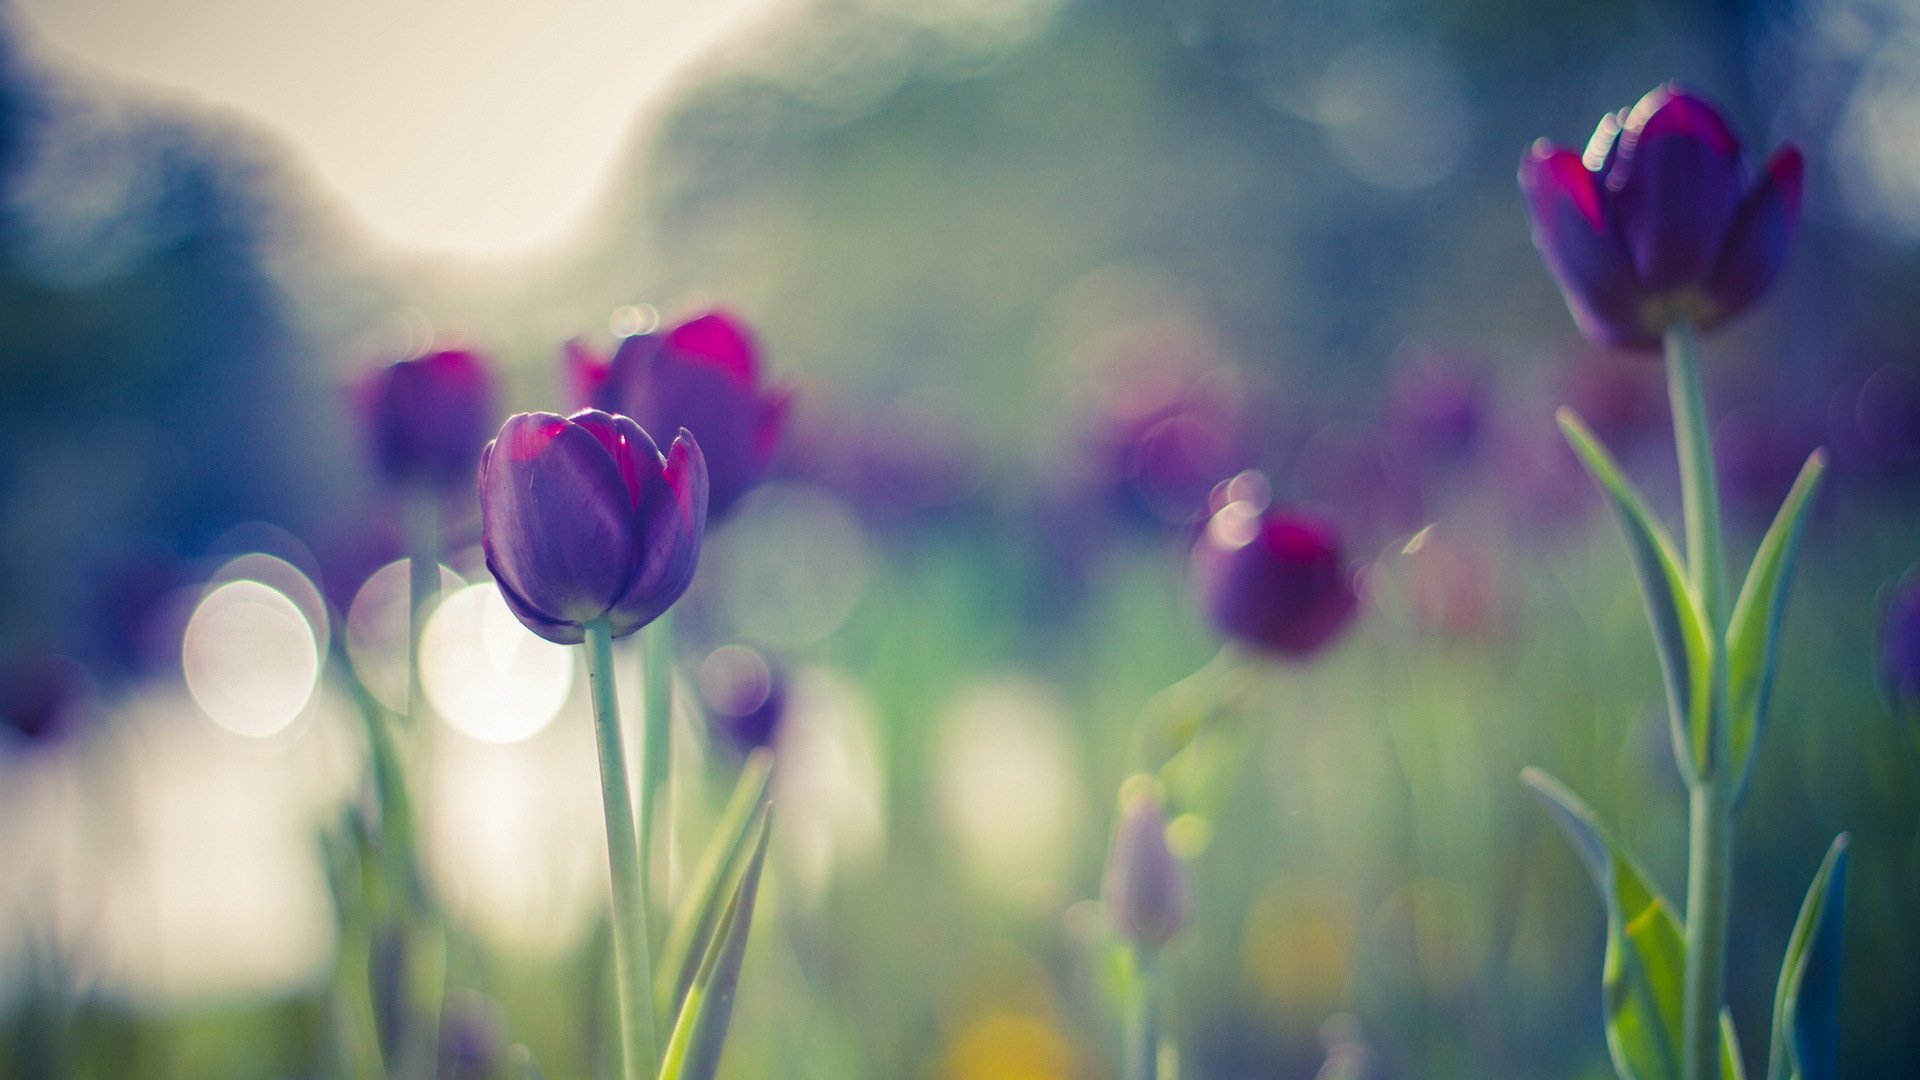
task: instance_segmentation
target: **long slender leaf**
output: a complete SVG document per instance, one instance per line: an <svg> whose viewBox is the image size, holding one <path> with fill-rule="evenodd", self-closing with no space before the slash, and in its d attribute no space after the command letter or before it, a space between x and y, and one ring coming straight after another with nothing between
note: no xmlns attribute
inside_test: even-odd
<svg viewBox="0 0 1920 1080"><path fill-rule="evenodd" d="M1737 791L1743 790L1751 768L1753 750L1764 724L1775 664L1776 649L1795 558L1808 511L1827 462L1824 450L1816 450L1807 460L1756 553L1735 607L1727 630L1727 656L1730 690L1728 724L1730 758Z"/></svg>
<svg viewBox="0 0 1920 1080"><path fill-rule="evenodd" d="M1722 1048L1722 1080L1746 1080L1746 1072L1730 1010L1723 1008L1720 1015L1721 1044Z"/></svg>
<svg viewBox="0 0 1920 1080"><path fill-rule="evenodd" d="M1606 904L1608 926L1603 978L1603 996L1608 1043L1616 1069L1623 1080L1677 1080L1681 1077L1682 1018L1685 957L1684 933L1677 916L1623 847L1616 842L1580 798L1545 772L1529 767L1521 776L1554 813L1585 862Z"/></svg>
<svg viewBox="0 0 1920 1080"><path fill-rule="evenodd" d="M740 871L683 1004L666 1050L658 1080L712 1080L718 1070L751 925L753 909L771 832L771 804L762 804L751 829L754 837L753 855Z"/></svg>
<svg viewBox="0 0 1920 1080"><path fill-rule="evenodd" d="M1566 437L1608 499L1625 534L1664 675L1673 722L1676 760L1690 786L1712 772L1712 669L1715 637L1691 588L1685 568L1671 539L1606 450L1572 410L1563 408L1556 414Z"/></svg>
<svg viewBox="0 0 1920 1080"><path fill-rule="evenodd" d="M773 761L772 751L762 748L753 752L746 761L727 804L689 881L684 898L676 907L655 971L655 1000L663 1027L677 1015L686 990L692 983L705 948L721 916L726 897L723 891L738 877L741 864L750 855L749 835L758 809L766 798Z"/></svg>
<svg viewBox="0 0 1920 1080"><path fill-rule="evenodd" d="M1776 994L1772 1048L1768 1072L1768 1080L1833 1080L1836 1074L1839 990L1848 835L1842 834L1835 838L1811 884L1789 939Z"/></svg>

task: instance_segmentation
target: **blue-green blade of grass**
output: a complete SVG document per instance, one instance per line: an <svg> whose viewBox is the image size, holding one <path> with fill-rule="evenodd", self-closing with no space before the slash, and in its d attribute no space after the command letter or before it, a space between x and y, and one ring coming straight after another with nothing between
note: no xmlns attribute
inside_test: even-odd
<svg viewBox="0 0 1920 1080"><path fill-rule="evenodd" d="M754 905L771 834L771 804L763 804L754 818L752 854L737 878L681 1008L668 1043L658 1080L711 1080L717 1073L727 1032L752 919Z"/></svg>
<svg viewBox="0 0 1920 1080"><path fill-rule="evenodd" d="M1756 553L1731 616L1727 634L1727 654L1730 695L1728 717L1729 752L1737 791L1743 789L1751 769L1751 759L1765 720L1785 602L1800 539L1813 497L1826 465L1826 452L1817 449L1807 460Z"/></svg>
<svg viewBox="0 0 1920 1080"><path fill-rule="evenodd" d="M1553 812L1588 867L1607 907L1607 938L1603 977L1603 998L1607 1039L1616 1069L1623 1080L1680 1080L1685 947L1682 926L1669 905L1622 846L1618 844L1583 801L1541 769L1529 768L1523 772L1523 779Z"/></svg>
<svg viewBox="0 0 1920 1080"><path fill-rule="evenodd" d="M1843 833L1834 840L1811 884L1789 940L1776 993L1772 1045L1768 1073L1769 1080L1834 1080L1836 1069L1841 956L1848 835Z"/></svg>
<svg viewBox="0 0 1920 1080"><path fill-rule="evenodd" d="M749 840L757 809L765 802L774 758L771 751L761 747L748 756L728 802L693 873L681 903L676 906L655 972L655 1000L663 1027L678 1015L683 997L693 981L707 943L719 921L727 897L724 891L739 875L740 866L751 852Z"/></svg>
<svg viewBox="0 0 1920 1080"><path fill-rule="evenodd" d="M1603 446L1572 410L1563 408L1556 415L1566 438L1604 493L1622 527L1654 636L1673 718L1676 759L1689 787L1712 771L1711 688L1714 637L1689 584L1686 569L1671 539Z"/></svg>

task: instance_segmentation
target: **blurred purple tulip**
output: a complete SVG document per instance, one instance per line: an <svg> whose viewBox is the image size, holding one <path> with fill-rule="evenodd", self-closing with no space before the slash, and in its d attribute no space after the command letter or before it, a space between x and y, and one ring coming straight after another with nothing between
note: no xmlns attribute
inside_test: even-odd
<svg viewBox="0 0 1920 1080"><path fill-rule="evenodd" d="M1226 503L1214 514L1195 545L1192 558L1195 581L1203 609L1222 635L1265 653L1292 658L1307 657L1329 643L1345 628L1358 607L1358 596L1335 527L1329 522L1298 510L1262 507L1256 500L1240 499Z"/></svg>
<svg viewBox="0 0 1920 1080"><path fill-rule="evenodd" d="M633 335L623 339L611 358L603 361L578 341L567 344L567 357L577 391L586 405L633 418L649 431L685 430L691 431L706 452L711 483L710 510L715 519L723 519L746 493L766 478L785 437L792 396L789 390L771 388L764 383L758 348L744 324L729 313L716 311L697 316L665 332Z"/></svg>
<svg viewBox="0 0 1920 1080"><path fill-rule="evenodd" d="M46 654L13 664L0 675L0 732L4 732L6 742L16 742L29 749L45 748L64 743L83 727L93 700L93 682L85 668L66 656Z"/></svg>
<svg viewBox="0 0 1920 1080"><path fill-rule="evenodd" d="M1916 567L1888 589L1883 602L1877 646L1878 667L1883 689L1891 704L1897 709L1920 712L1920 567Z"/></svg>
<svg viewBox="0 0 1920 1080"><path fill-rule="evenodd" d="M445 350L388 365L370 374L357 387L355 396L368 436L377 469L384 480L397 486L419 486L446 492L455 490L471 480L474 456L486 442L496 420L494 378L486 360L467 350Z"/></svg>
<svg viewBox="0 0 1920 1080"><path fill-rule="evenodd" d="M1185 866L1169 847L1166 839L1167 821L1150 784L1134 785L1127 795L1105 869L1102 894L1109 915L1122 935L1135 946L1160 947L1172 939L1187 923L1190 905L1190 886Z"/></svg>
<svg viewBox="0 0 1920 1080"><path fill-rule="evenodd" d="M485 560L510 608L533 633L560 644L580 644L587 623L606 618L616 638L633 632L659 616L686 591L695 571L707 513L708 471L698 443L683 429L664 458L647 432L629 418L586 409L567 419L547 412L512 416L482 454L479 483Z"/></svg>
<svg viewBox="0 0 1920 1080"><path fill-rule="evenodd" d="M699 687L714 728L741 754L775 744L786 705L786 679L757 651L742 645L728 645L715 650L699 666Z"/></svg>
<svg viewBox="0 0 1920 1080"><path fill-rule="evenodd" d="M1779 271L1800 212L1804 163L1798 148L1783 146L1751 177L1742 159L1740 142L1718 110L1701 96L1669 82L1648 93L1633 108L1604 117L1583 155L1540 139L1524 156L1519 177L1532 222L1534 241L1561 286L1579 329L1597 343L1639 349L1657 348L1668 325L1684 317L1705 330L1739 313L1761 296Z"/></svg>

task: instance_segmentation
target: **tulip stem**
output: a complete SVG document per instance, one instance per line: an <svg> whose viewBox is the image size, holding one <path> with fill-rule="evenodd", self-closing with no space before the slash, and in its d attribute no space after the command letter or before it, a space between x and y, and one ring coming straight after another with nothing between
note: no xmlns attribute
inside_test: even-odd
<svg viewBox="0 0 1920 1080"><path fill-rule="evenodd" d="M643 867L636 832L633 803L614 681L610 625L602 618L585 626L585 643L600 770L611 883L612 917L623 1080L650 1080L658 1064L650 950Z"/></svg>
<svg viewBox="0 0 1920 1080"><path fill-rule="evenodd" d="M1690 584L1711 629L1712 655L1709 757L1696 771L1690 791L1690 837L1682 1016L1683 1074L1686 1080L1719 1080L1721 1059L1719 1021L1724 987L1724 965L1730 895L1733 836L1732 787L1725 781L1727 749L1726 712L1729 690L1724 643L1727 625L1724 553L1715 463L1697 356L1697 335L1691 324L1681 320L1669 329L1665 338L1670 399L1681 478Z"/></svg>
<svg viewBox="0 0 1920 1080"><path fill-rule="evenodd" d="M1158 983L1159 969L1157 949L1141 946L1133 950L1135 968L1126 1038L1126 1075L1129 1080L1157 1080L1159 1070L1160 1042L1158 1018Z"/></svg>
<svg viewBox="0 0 1920 1080"><path fill-rule="evenodd" d="M409 677L408 718L418 740L427 710L421 679L421 644L426 620L440 593L440 505L436 496L427 491L409 491L404 499L405 539L409 571Z"/></svg>
<svg viewBox="0 0 1920 1080"><path fill-rule="evenodd" d="M642 631L644 644L644 721L639 835L644 887L649 901L658 901L659 862L656 852L656 840L671 836L671 810L668 786L672 717L674 636L671 612L664 613Z"/></svg>

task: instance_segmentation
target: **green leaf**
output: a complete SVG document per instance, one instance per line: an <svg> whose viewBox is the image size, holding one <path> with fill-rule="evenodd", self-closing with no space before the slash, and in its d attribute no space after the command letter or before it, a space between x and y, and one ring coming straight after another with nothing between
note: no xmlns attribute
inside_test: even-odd
<svg viewBox="0 0 1920 1080"><path fill-rule="evenodd" d="M678 1014L683 997L693 981L704 950L722 914L727 897L723 892L739 875L740 866L750 853L749 836L759 807L766 799L773 761L773 752L762 747L747 757L734 790L689 881L683 901L675 909L655 972L655 1000L663 1026Z"/></svg>
<svg viewBox="0 0 1920 1080"><path fill-rule="evenodd" d="M1765 720L1786 596L1797 550L1810 505L1826 464L1825 450L1817 450L1810 455L1758 549L1732 614L1727 633L1727 657L1730 688L1729 747L1736 792L1743 790L1751 770L1753 751Z"/></svg>
<svg viewBox="0 0 1920 1080"><path fill-rule="evenodd" d="M1723 1008L1720 1015L1721 1044L1722 1048L1722 1080L1746 1080L1746 1074L1731 1013L1729 1009Z"/></svg>
<svg viewBox="0 0 1920 1080"><path fill-rule="evenodd" d="M1685 950L1683 929L1669 904L1650 883L1629 854L1611 836L1587 806L1566 787L1539 769L1527 768L1521 777L1554 813L1588 867L1607 906L1607 940L1603 976L1603 998L1608 1043L1617 1072L1625 1080L1681 1080L1682 1021Z"/></svg>
<svg viewBox="0 0 1920 1080"><path fill-rule="evenodd" d="M1711 688L1714 636L1688 581L1686 570L1672 541L1603 446L1571 410L1563 408L1556 414L1566 437L1608 499L1622 527L1651 624L1669 698L1677 764L1690 787L1712 772Z"/></svg>
<svg viewBox="0 0 1920 1080"><path fill-rule="evenodd" d="M752 913L771 832L771 804L762 804L752 821L753 853L738 875L680 1011L665 1052L659 1080L712 1080L718 1071L752 919Z"/></svg>
<svg viewBox="0 0 1920 1080"><path fill-rule="evenodd" d="M1837 1052L1839 987L1848 834L1836 837L1811 884L1789 939L1776 994L1773 1021L1774 1028L1768 1080L1834 1080Z"/></svg>

